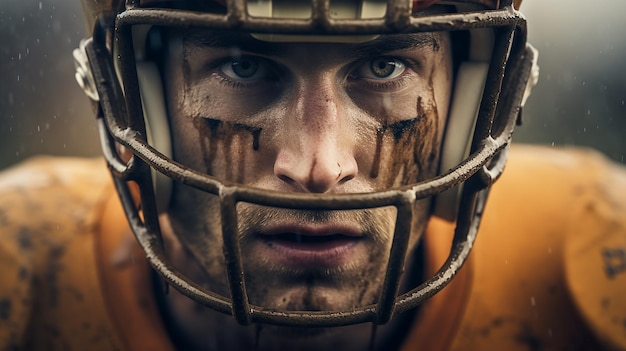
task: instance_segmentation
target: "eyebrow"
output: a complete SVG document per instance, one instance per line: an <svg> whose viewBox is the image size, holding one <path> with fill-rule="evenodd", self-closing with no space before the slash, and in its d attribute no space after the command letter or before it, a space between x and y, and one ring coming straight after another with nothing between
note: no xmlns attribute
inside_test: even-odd
<svg viewBox="0 0 626 351"><path fill-rule="evenodd" d="M223 49L238 48L244 51L264 55L280 55L288 50L291 43L287 44L279 42L275 43L258 40L249 35L240 33L203 30L192 30L184 34L184 43L199 48L210 48ZM429 32L424 32L420 33L397 34L391 35L382 35L376 39L368 42L355 44L348 43L344 44L340 44L330 43L330 45L346 45L346 51L354 55L365 57L377 55L390 52L424 48L436 50L440 44L440 37L437 33ZM312 45L325 43L311 43ZM296 42L292 44L300 44Z"/></svg>
<svg viewBox="0 0 626 351"><path fill-rule="evenodd" d="M382 36L376 40L356 45L353 49L358 55L367 57L383 53L416 49L430 49L434 50L440 46L440 36L431 32L425 32L421 33L399 34L386 36Z"/></svg>

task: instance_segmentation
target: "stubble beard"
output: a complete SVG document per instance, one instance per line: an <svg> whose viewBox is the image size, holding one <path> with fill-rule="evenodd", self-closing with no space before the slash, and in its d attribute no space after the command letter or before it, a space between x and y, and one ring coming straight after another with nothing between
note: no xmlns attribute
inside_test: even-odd
<svg viewBox="0 0 626 351"><path fill-rule="evenodd" d="M374 303L378 300L388 261L395 216L395 211L389 208L379 209L344 211L296 211L254 206L242 206L240 213L241 221L240 225L241 245L244 261L245 281L248 289L249 299L252 304L274 309L305 311L330 311L349 310ZM255 254L253 244L259 245L256 235L259 229L280 218L288 218L293 222L308 223L340 222L358 223L365 234L358 244L367 249L366 257L360 257L335 266L312 269L291 266L277 263Z"/></svg>
<svg viewBox="0 0 626 351"><path fill-rule="evenodd" d="M331 311L348 310L376 303L380 295L388 262L396 215L395 209L391 208L345 211L301 211L270 208L254 205L240 204L238 211L240 240L246 285L250 303L270 309L301 311ZM251 244L259 240L254 238L259 228L285 216L294 221L325 223L325 221L359 223L366 236L362 241L368 252L366 260L318 270L303 270L270 262L254 255ZM180 266L197 282L207 289L218 293L225 297L229 296L225 265L223 260L219 212L216 203L205 199L204 206L197 206L196 210L203 207L207 214L190 234L189 218L199 218L189 211L183 211L184 215L175 216L173 228L184 247L177 262L188 262ZM284 345L286 349L304 349L301 345L317 345L316 341L340 339L349 330L357 330L358 335L364 335L360 325L338 328L317 328L283 327L268 325L258 325L256 330L256 341L259 351L266 342L272 345ZM425 215L414 218L419 225L413 227L413 233L423 230ZM205 316L206 310L198 306L198 317ZM190 262L195 262L196 270L189 271ZM422 207L418 206L418 214L425 214ZM246 334L249 341L255 339L253 335ZM365 334L369 331L370 325L366 325ZM209 207L214 210L206 212ZM413 234L412 240L417 240Z"/></svg>

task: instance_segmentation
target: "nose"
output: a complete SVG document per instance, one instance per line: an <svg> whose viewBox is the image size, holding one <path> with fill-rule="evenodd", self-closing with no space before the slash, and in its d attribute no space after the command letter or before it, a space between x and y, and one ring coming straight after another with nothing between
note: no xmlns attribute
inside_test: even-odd
<svg viewBox="0 0 626 351"><path fill-rule="evenodd" d="M356 177L358 168L354 153L355 136L351 132L350 124L344 110L338 106L342 105L339 98L337 91L333 86L332 79L327 79L322 82L318 81L301 86L294 94L285 116L282 145L279 149L274 165L274 174L294 191L317 193L333 192L339 186Z"/></svg>

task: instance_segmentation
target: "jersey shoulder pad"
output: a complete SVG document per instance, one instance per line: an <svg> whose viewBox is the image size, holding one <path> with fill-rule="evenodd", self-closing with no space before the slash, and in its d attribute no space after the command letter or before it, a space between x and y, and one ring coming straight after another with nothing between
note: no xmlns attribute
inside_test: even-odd
<svg viewBox="0 0 626 351"><path fill-rule="evenodd" d="M583 318L600 342L612 350L626 350L626 168L612 163L601 156L593 154L584 155L586 165L585 170L589 178L585 185L573 190L580 193L581 202L565 237L564 256L564 264L566 281L574 302Z"/></svg>

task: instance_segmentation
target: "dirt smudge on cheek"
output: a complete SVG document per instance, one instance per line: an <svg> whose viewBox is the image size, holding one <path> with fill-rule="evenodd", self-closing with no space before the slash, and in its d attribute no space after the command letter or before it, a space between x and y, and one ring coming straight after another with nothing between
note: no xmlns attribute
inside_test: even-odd
<svg viewBox="0 0 626 351"><path fill-rule="evenodd" d="M244 183L244 178L246 162L246 155L249 150L256 151L260 150L260 139L262 128L250 126L245 124L228 122L218 119L206 117L194 118L194 126L198 132L200 143L200 148L207 173L214 176L222 176L226 179L232 180L240 183Z"/></svg>
<svg viewBox="0 0 626 351"><path fill-rule="evenodd" d="M382 124L376 131L376 144L370 176L372 178L384 177L383 181L386 187L409 184L422 180L431 175L436 167L438 136L438 116L434 100L429 101L429 106L425 106L421 96L417 98L417 109L415 118L404 120L389 124ZM383 152L386 148L392 150L385 158ZM396 184L399 180L401 184Z"/></svg>

